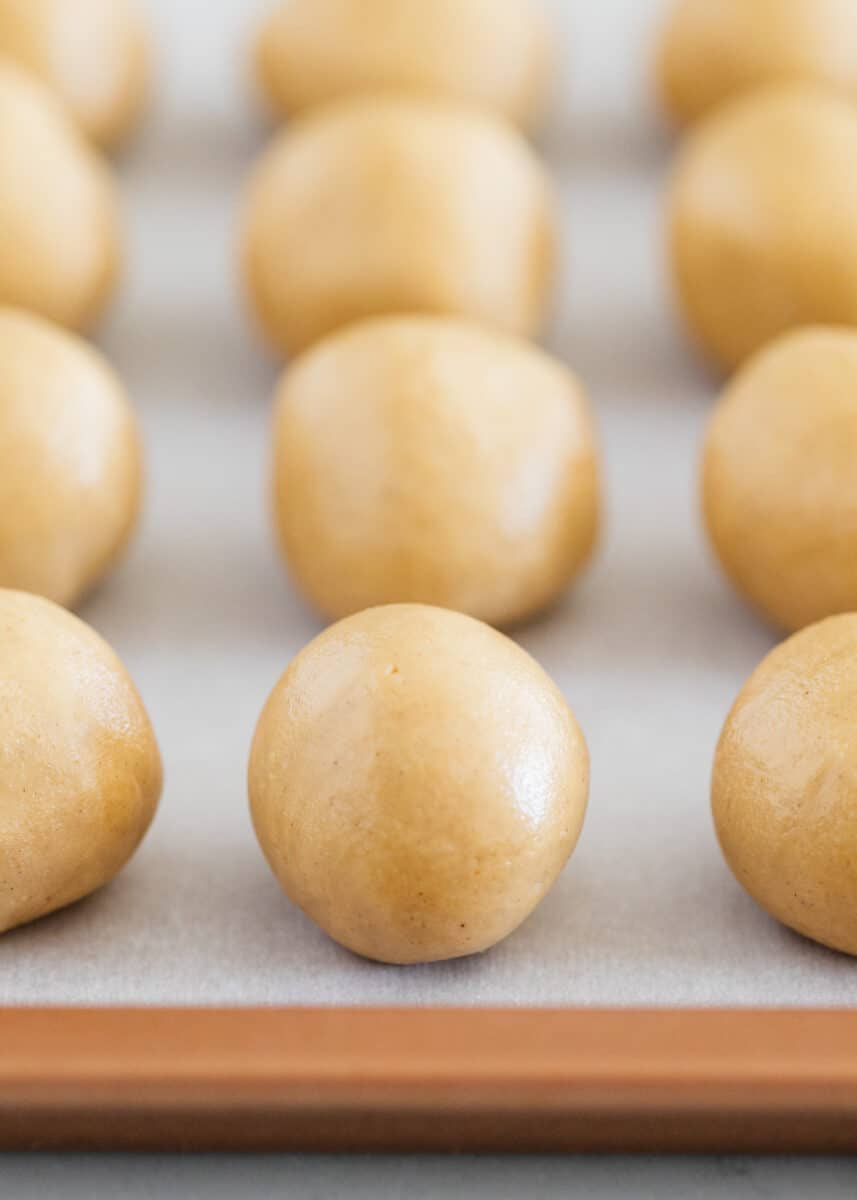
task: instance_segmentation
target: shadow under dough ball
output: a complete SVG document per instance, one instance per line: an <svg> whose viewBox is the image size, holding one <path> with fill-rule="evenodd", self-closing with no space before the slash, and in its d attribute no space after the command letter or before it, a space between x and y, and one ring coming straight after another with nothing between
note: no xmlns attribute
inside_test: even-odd
<svg viewBox="0 0 857 1200"><path fill-rule="evenodd" d="M830 618L799 633L773 651L756 670L740 694L726 722L716 753L712 791L713 814L720 843L731 870L750 895L775 918L802 934L835 949L857 956L857 721L857 614L846 614Z"/></svg>
<svg viewBox="0 0 857 1200"><path fill-rule="evenodd" d="M790 333L758 354L736 377L713 413L704 448L703 467L704 511L710 538L724 569L740 591L776 626L791 631L835 613L857 610L857 331L816 328Z"/></svg>
<svg viewBox="0 0 857 1200"><path fill-rule="evenodd" d="M259 720L250 757L249 788L254 825L267 860L288 896L334 939L358 954L379 961L404 964L453 958L485 950L510 934L536 907L553 884L577 841L584 817L590 764L584 738L562 695L541 668L519 646L488 627L460 614L422 606L392 606L363 612L327 629L299 654L276 685Z"/></svg>
<svg viewBox="0 0 857 1200"><path fill-rule="evenodd" d="M72 605L96 583L121 554L136 524L141 492L141 448L133 411L117 377L97 352L81 340L29 314L0 307L0 586L40 593L61 604Z"/></svg>
<svg viewBox="0 0 857 1200"><path fill-rule="evenodd" d="M143 704L119 659L102 639L78 618L40 597L0 589L0 853L0 932L28 922L80 899L112 879L133 854L153 818L161 791L162 771L158 748Z"/></svg>
<svg viewBox="0 0 857 1200"><path fill-rule="evenodd" d="M719 110L690 134L679 154L669 201L671 250L680 303L690 328L704 350L724 368L732 368L780 333L806 324L857 324L857 106L820 89L797 84L766 88Z"/></svg>
<svg viewBox="0 0 857 1200"><path fill-rule="evenodd" d="M378 604L412 601L459 609L494 624L507 625L532 615L552 602L588 561L597 535L599 515L598 460L588 402L579 382L564 366L530 344L459 319L398 317L362 322L328 338L287 369L278 394L274 431L274 505L280 545L300 588L327 616L338 617Z"/></svg>
<svg viewBox="0 0 857 1200"><path fill-rule="evenodd" d="M280 134L261 160L251 181L243 223L243 262L248 292L258 317L275 345L288 354L299 351L329 332L364 317L388 313L433 312L466 315L516 333L532 335L542 323L552 279L555 253L553 204L547 173L523 137L502 121L464 107L431 100L371 97L342 101L317 110Z"/></svg>

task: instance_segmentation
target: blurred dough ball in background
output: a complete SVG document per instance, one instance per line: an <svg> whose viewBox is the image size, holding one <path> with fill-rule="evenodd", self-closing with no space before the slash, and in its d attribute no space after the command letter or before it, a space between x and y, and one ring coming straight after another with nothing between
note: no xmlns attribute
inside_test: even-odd
<svg viewBox="0 0 857 1200"><path fill-rule="evenodd" d="M0 303L23 307L68 327L80 330L94 323L112 292L118 270L120 239L115 188L109 169L77 130L48 89L27 72L0 61Z"/></svg>
<svg viewBox="0 0 857 1200"><path fill-rule="evenodd" d="M825 91L805 85L784 85L760 90L719 110L690 134L679 153L669 200L671 250L679 299L690 329L704 350L723 368L731 369L778 334L806 324L857 324L857 107Z"/></svg>
<svg viewBox="0 0 857 1200"><path fill-rule="evenodd" d="M724 102L758 86L774 82L806 82L828 85L857 101L857 0L678 0L672 5L662 39L658 63L659 87L668 112L679 123L691 123Z"/></svg>
<svg viewBox="0 0 857 1200"><path fill-rule="evenodd" d="M327 333L362 317L399 312L445 312L471 316L515 333L531 335L541 327L552 281L555 253L552 193L545 169L522 136L500 120L447 102L402 98L374 97L343 101L321 109L284 131L263 156L251 182L244 219L243 258L248 290L258 316L274 343L287 353L297 352Z"/></svg>
<svg viewBox="0 0 857 1200"><path fill-rule="evenodd" d="M275 515L281 547L300 588L324 614L335 618L378 604L410 600L458 609L494 624L508 625L534 614L554 601L589 559L598 529L599 485L595 440L586 395L565 367L531 345L454 318L401 318L371 320L334 335L303 356L285 375L277 401L274 438Z"/></svg>
<svg viewBox="0 0 857 1200"><path fill-rule="evenodd" d="M551 65L548 29L538 0L289 0L276 6L261 30L256 49L257 71L263 88L273 108L281 114L293 114L314 105L355 92L388 89L443 96L479 104L527 128L536 122L544 110Z"/></svg>
<svg viewBox="0 0 857 1200"><path fill-rule="evenodd" d="M0 586L40 593L63 605L72 605L98 581L124 548L136 521L141 493L141 449L135 419L120 382L97 352L82 341L27 313L0 308Z"/></svg>
<svg viewBox="0 0 857 1200"><path fill-rule="evenodd" d="M129 133L140 115L147 93L149 70L149 36L136 6L131 0L0 0L0 55L33 72L56 93L86 136L104 147L113 147Z"/></svg>
<svg viewBox="0 0 857 1200"><path fill-rule="evenodd" d="M776 626L791 631L838 612L857 610L857 331L815 328L791 333L761 352L737 376L713 415L704 450L703 485L705 515L712 543L726 571L741 592Z"/></svg>

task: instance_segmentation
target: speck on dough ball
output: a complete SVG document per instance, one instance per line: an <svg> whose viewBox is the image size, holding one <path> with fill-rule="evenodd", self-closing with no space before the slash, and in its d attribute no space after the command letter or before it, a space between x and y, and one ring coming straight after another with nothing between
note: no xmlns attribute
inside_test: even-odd
<svg viewBox="0 0 857 1200"><path fill-rule="evenodd" d="M97 634L73 615L42 598L4 589L0 594L0 846L0 932L73 903L111 880L134 852L152 820L161 791L162 771L158 748L143 704L119 659Z"/></svg>
<svg viewBox="0 0 857 1200"><path fill-rule="evenodd" d="M148 36L138 11L131 0L0 0L0 54L34 73L57 94L86 136L105 147L113 146L125 136L137 120L146 94L149 63Z"/></svg>
<svg viewBox="0 0 857 1200"><path fill-rule="evenodd" d="M274 109L287 115L331 99L356 92L391 89L447 96L487 107L525 127L541 115L551 68L548 31L544 15L535 0L289 0L276 6L262 28L256 49L259 79Z"/></svg>
<svg viewBox="0 0 857 1200"><path fill-rule="evenodd" d="M853 34L857 23L857 0L676 0L670 11L661 43L658 67L660 87L668 112L680 123L691 123L729 99L774 81L819 83L857 100L857 42Z"/></svg>
<svg viewBox="0 0 857 1200"><path fill-rule="evenodd" d="M791 631L833 614L857 609L857 331L817 328L790 333L760 353L739 374L714 412L705 444L703 464L704 511L711 540L724 569L739 589L774 625Z"/></svg>
<svg viewBox="0 0 857 1200"><path fill-rule="evenodd" d="M274 343L287 353L299 351L332 330L364 317L399 312L450 313L470 316L515 333L532 334L541 324L550 287L554 256L553 206L546 172L525 140L502 120L452 104L423 99L369 97L342 101L317 110L281 133L263 157L251 182L244 221L244 269L252 305Z"/></svg>
<svg viewBox="0 0 857 1200"><path fill-rule="evenodd" d="M516 929L549 891L576 843L583 821L588 791L588 754L583 736L560 692L537 664L515 643L471 618L440 609L405 605L369 610L330 627L299 654L277 684L261 715L250 756L249 787L254 826L267 860L288 896L336 941L367 958L401 964L454 958L487 949Z"/></svg>
<svg viewBox="0 0 857 1200"><path fill-rule="evenodd" d="M736 701L721 736L714 766L712 800L717 832L726 860L739 882L771 915L799 932L830 947L857 955L857 721L857 615L844 613L807 628L774 650L753 674Z"/></svg>
<svg viewBox="0 0 857 1200"><path fill-rule="evenodd" d="M141 448L134 414L118 379L97 352L82 341L28 313L0 308L0 586L38 592L63 605L71 605L92 587L120 555L135 525L141 493Z"/></svg>
<svg viewBox="0 0 857 1200"><path fill-rule="evenodd" d="M812 86L790 85L768 88L725 106L693 132L680 152L670 200L672 254L679 295L689 326L705 351L724 368L732 368L778 334L805 324L857 324L857 106Z"/></svg>
<svg viewBox="0 0 857 1200"><path fill-rule="evenodd" d="M549 605L586 563L596 540L599 511L598 463L588 403L580 384L562 365L529 344L456 318L398 318L370 320L331 336L301 358L285 375L277 399L274 435L274 505L281 548L301 589L327 616L338 617L378 604L412 601L459 609L494 624L509 625Z"/></svg>
<svg viewBox="0 0 857 1200"><path fill-rule="evenodd" d="M109 297L118 271L119 253L118 213L113 181L105 164L73 125L50 91L30 74L0 60L0 303L24 307L70 328L83 329L93 324Z"/></svg>

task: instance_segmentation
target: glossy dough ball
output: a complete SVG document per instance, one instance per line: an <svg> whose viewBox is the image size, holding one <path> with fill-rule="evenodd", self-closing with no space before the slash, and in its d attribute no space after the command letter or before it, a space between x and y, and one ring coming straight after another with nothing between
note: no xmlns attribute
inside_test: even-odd
<svg viewBox="0 0 857 1200"><path fill-rule="evenodd" d="M741 592L778 627L793 630L835 613L857 609L857 331L810 329L787 335L753 359L737 377L714 413L704 450L703 483L705 515L711 540L724 568Z"/></svg>
<svg viewBox="0 0 857 1200"><path fill-rule="evenodd" d="M275 513L281 546L300 587L324 613L335 618L378 604L412 600L461 610L496 624L509 624L531 615L552 602L587 561L597 534L599 501L598 466L588 403L579 383L562 365L526 343L453 318L385 318L357 325L325 340L287 371L277 399L274 439Z"/></svg>
<svg viewBox="0 0 857 1200"><path fill-rule="evenodd" d="M846 613L807 628L773 651L750 678L728 717L716 754L712 794L715 823L724 854L738 881L770 914L799 932L833 948L857 955L857 721L857 615Z"/></svg>
<svg viewBox="0 0 857 1200"><path fill-rule="evenodd" d="M40 593L64 605L71 605L85 593L114 562L130 537L138 512L141 487L141 451L134 415L120 383L99 354L85 343L32 315L0 308L0 585Z"/></svg>
<svg viewBox="0 0 857 1200"><path fill-rule="evenodd" d="M118 216L113 182L105 165L77 131L49 91L32 76L8 64L0 63L0 303L21 306L74 329L91 326L110 296L117 272L119 255Z"/></svg>
<svg viewBox="0 0 857 1200"><path fill-rule="evenodd" d="M124 137L137 120L146 94L148 71L148 39L138 11L130 0L0 0L0 54L35 74L56 93L86 135L101 145L112 146Z"/></svg>
<svg viewBox="0 0 857 1200"><path fill-rule="evenodd" d="M250 297L272 340L286 352L298 351L325 334L362 317L399 312L451 313L471 316L513 332L530 334L540 326L546 304L554 257L552 206L546 172L522 137L494 118L441 102L369 98L342 102L321 110L282 133L262 159L251 186L245 219L244 262Z"/></svg>
<svg viewBox="0 0 857 1200"><path fill-rule="evenodd" d="M274 872L289 897L338 942L361 955L384 962L409 963L454 958L487 949L516 929L548 892L576 843L583 821L588 791L588 756L584 738L563 697L541 668L519 647L492 629L460 614L422 606L393 606L360 613L326 630L298 655L276 686L259 720L250 758L249 789L255 832Z"/></svg>
<svg viewBox="0 0 857 1200"><path fill-rule="evenodd" d="M660 87L667 110L679 123L691 123L720 104L761 85L776 82L807 82L825 85L857 100L857 0L676 0L663 34L659 64Z"/></svg>
<svg viewBox="0 0 857 1200"><path fill-rule="evenodd" d="M134 852L152 820L161 790L162 772L158 748L144 707L122 664L107 644L79 619L42 598L11 591L0 591L0 852L0 932L75 902L112 879Z"/></svg>
<svg viewBox="0 0 857 1200"><path fill-rule="evenodd" d="M257 49L258 74L271 105L286 115L353 92L390 89L443 96L474 102L527 127L542 113L551 68L548 33L541 9L531 0L379 0L288 0L274 10L261 31Z"/></svg>
<svg viewBox="0 0 857 1200"><path fill-rule="evenodd" d="M857 107L815 88L797 86L768 89L723 108L690 136L680 155L671 195L672 252L680 297L691 330L714 360L730 369L775 336L795 327L814 323L857 324Z"/></svg>

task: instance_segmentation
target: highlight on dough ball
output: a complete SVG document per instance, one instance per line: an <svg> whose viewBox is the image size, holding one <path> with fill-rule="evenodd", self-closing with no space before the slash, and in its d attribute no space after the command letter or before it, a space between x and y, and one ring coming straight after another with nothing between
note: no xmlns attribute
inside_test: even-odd
<svg viewBox="0 0 857 1200"><path fill-rule="evenodd" d="M100 314L113 289L118 270L120 247L116 193L109 169L75 127L50 91L31 74L0 60L0 304L21 306L75 330L89 327Z"/></svg>
<svg viewBox="0 0 857 1200"><path fill-rule="evenodd" d="M122 663L106 643L81 620L42 597L0 589L0 803L0 933L77 901L111 880L132 856L154 816L163 783L158 747L144 706Z"/></svg>
<svg viewBox="0 0 857 1200"><path fill-rule="evenodd" d="M334 618L387 602L413 601L455 608L500 626L519 621L550 605L587 563L596 540L599 517L599 470L590 407L581 385L563 365L528 343L455 317L387 317L356 324L322 341L286 371L277 398L274 434L274 509L281 549L300 588L321 611Z"/></svg>
<svg viewBox="0 0 857 1200"><path fill-rule="evenodd" d="M133 411L118 378L96 350L72 335L28 313L0 307L0 586L40 593L64 605L72 605L96 583L115 562L129 540L137 518L141 489L141 447Z"/></svg>
<svg viewBox="0 0 857 1200"><path fill-rule="evenodd" d="M0 0L0 55L31 71L53 90L86 136L104 147L112 147L122 140L137 122L146 96L149 70L149 38L139 10L132 0Z"/></svg>
<svg viewBox="0 0 857 1200"><path fill-rule="evenodd" d="M583 735L560 691L527 653L495 630L461 614L419 605L397 605L365 611L328 628L297 656L276 685L258 722L249 763L249 794L256 835L274 873L290 899L342 946L373 960L401 964L448 959L484 951L513 932L537 906L554 883L579 837L588 796L589 758Z"/></svg>
<svg viewBox="0 0 857 1200"><path fill-rule="evenodd" d="M806 82L826 86L853 100L857 99L857 42L853 36L857 21L857 0L674 0L663 32L657 66L659 86L666 109L679 124L690 124L722 104L757 87L776 82Z"/></svg>
<svg viewBox="0 0 857 1200"><path fill-rule="evenodd" d="M702 481L705 517L711 541L725 571L743 595L776 626L791 631L833 614L857 609L857 330L814 328L788 334L755 356L735 378L714 412L705 444Z"/></svg>
<svg viewBox="0 0 857 1200"><path fill-rule="evenodd" d="M243 266L248 293L259 319L275 345L287 354L302 350L327 333L363 317L400 312L450 313L468 316L521 335L532 335L542 323L551 287L555 254L552 193L546 171L524 138L500 119L449 102L411 98L363 97L337 102L313 112L281 133L261 159L250 184L243 224Z"/></svg>
<svg viewBox="0 0 857 1200"><path fill-rule="evenodd" d="M712 791L713 814L723 853L737 880L769 914L798 932L835 949L857 956L857 721L857 613L833 616L796 634L772 652L756 670L740 694L726 722L715 757Z"/></svg>
<svg viewBox="0 0 857 1200"><path fill-rule="evenodd" d="M275 6L261 29L256 48L257 76L273 109L287 116L341 96L372 90L392 90L442 96L478 104L527 128L536 123L544 108L552 66L548 28L538 0L378 0L288 0Z"/></svg>
<svg viewBox="0 0 857 1200"><path fill-rule="evenodd" d="M805 85L786 85L763 89L724 107L691 133L680 152L670 197L671 250L679 297L690 330L711 358L725 368L733 368L774 337L790 329L809 324L857 324L857 106L823 90Z"/></svg>

